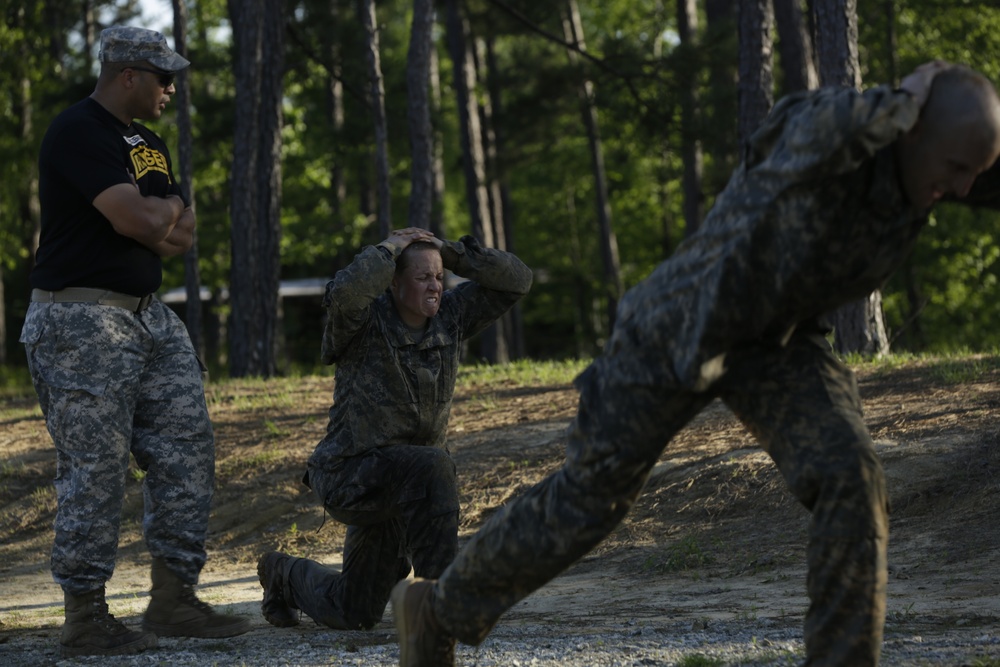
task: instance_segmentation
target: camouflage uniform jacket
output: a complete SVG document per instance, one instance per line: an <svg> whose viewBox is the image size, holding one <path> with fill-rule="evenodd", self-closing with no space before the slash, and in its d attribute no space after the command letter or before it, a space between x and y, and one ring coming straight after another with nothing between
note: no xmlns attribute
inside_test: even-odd
<svg viewBox="0 0 1000 667"><path fill-rule="evenodd" d="M725 352L745 344L768 339L784 343L801 324L880 287L910 251L928 213L912 206L901 189L891 144L914 125L920 113L916 101L906 92L879 87L860 93L852 89L827 88L788 96L778 103L748 143L744 161L721 194L701 227L646 279L627 293L620 304L616 326L604 354L617 382L703 391L725 371Z"/></svg>
<svg viewBox="0 0 1000 667"><path fill-rule="evenodd" d="M468 280L443 293L438 314L430 320L422 336L416 338L399 316L387 289L394 275L395 263L384 248L368 246L328 284L323 304L327 314L322 345L322 361L327 364L336 363L334 397L327 433L309 460L311 464L320 466L334 458L360 454L370 449L387 445L426 445L444 448L452 398L463 342L492 323L528 292L532 279L531 270L512 254L479 246L475 239L466 235L458 242L445 241L441 251L443 267Z"/></svg>

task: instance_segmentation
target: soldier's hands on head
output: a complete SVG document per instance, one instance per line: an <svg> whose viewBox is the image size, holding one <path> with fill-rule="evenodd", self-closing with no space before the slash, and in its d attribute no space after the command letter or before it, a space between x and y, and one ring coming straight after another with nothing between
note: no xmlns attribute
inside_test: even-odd
<svg viewBox="0 0 1000 667"><path fill-rule="evenodd" d="M941 72L953 66L944 60L935 60L920 65L910 74L904 78L899 88L910 93L921 108L925 104L929 95L934 78Z"/></svg>
<svg viewBox="0 0 1000 667"><path fill-rule="evenodd" d="M409 227L404 229L391 231L386 241L402 250L412 243L420 241L426 241L432 243L440 249L442 246L442 241L438 239L430 232L421 228Z"/></svg>

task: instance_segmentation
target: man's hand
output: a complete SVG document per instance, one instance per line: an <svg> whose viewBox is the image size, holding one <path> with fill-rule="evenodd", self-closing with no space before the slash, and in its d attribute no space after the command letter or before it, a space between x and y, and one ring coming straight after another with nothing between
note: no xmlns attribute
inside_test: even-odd
<svg viewBox="0 0 1000 667"><path fill-rule="evenodd" d="M195 218L192 207L186 207L177 222L164 240L149 247L160 256L165 258L180 255L189 250L194 244Z"/></svg>
<svg viewBox="0 0 1000 667"><path fill-rule="evenodd" d="M921 108L926 104L934 78L940 73L953 66L944 60L935 60L920 65L910 74L904 78L899 88L910 93Z"/></svg>
<svg viewBox="0 0 1000 667"><path fill-rule="evenodd" d="M439 249L443 246L443 242L428 231L420 228L412 227L399 230L392 231L385 241L400 250L400 252L412 243L423 241L432 243Z"/></svg>

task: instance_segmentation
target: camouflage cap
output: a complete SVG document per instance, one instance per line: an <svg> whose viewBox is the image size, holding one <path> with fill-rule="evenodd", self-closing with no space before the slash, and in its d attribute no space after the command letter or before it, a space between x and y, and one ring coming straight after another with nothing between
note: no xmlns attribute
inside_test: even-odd
<svg viewBox="0 0 1000 667"><path fill-rule="evenodd" d="M175 52L169 47L163 34L156 31L130 26L112 26L102 31L99 58L100 62L134 62L145 61L166 72L176 72L189 66L190 62Z"/></svg>

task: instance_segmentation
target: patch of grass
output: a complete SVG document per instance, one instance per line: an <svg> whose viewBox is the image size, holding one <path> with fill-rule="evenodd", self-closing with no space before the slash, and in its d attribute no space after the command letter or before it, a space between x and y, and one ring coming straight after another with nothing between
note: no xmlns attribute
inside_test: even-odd
<svg viewBox="0 0 1000 667"><path fill-rule="evenodd" d="M988 657L987 656L974 658L970 664L971 667L1000 667L1000 658Z"/></svg>
<svg viewBox="0 0 1000 667"><path fill-rule="evenodd" d="M682 657L677 663L677 667L718 667L726 663L723 659L709 656L702 654L693 654Z"/></svg>
<svg viewBox="0 0 1000 667"><path fill-rule="evenodd" d="M695 536L689 535L668 546L661 557L650 556L644 564L644 569L650 569L662 574L695 569L714 563L714 558L702 548Z"/></svg>
<svg viewBox="0 0 1000 667"><path fill-rule="evenodd" d="M287 432L282 430L273 420L264 420L264 425L270 437L281 437L288 434Z"/></svg>
<svg viewBox="0 0 1000 667"><path fill-rule="evenodd" d="M36 487L30 494L32 506L41 511L54 510L56 506L56 494L55 487L50 485Z"/></svg>
<svg viewBox="0 0 1000 667"><path fill-rule="evenodd" d="M214 407L224 406L237 412L253 412L266 409L283 409L295 406L298 402L297 393L301 388L301 378L244 378L224 381L210 385L206 390L206 397L210 410Z"/></svg>
<svg viewBox="0 0 1000 667"><path fill-rule="evenodd" d="M2 461L0 464L0 479L15 478L19 478L25 475L27 468L24 462L13 463L9 461Z"/></svg>
<svg viewBox="0 0 1000 667"><path fill-rule="evenodd" d="M486 394L473 396L470 402L479 409L484 411L493 410L497 408L499 404L496 394Z"/></svg>
<svg viewBox="0 0 1000 667"><path fill-rule="evenodd" d="M237 457L231 457L221 462L217 463L217 468L219 475L224 477L235 473L241 471L251 470L263 467L281 459L286 453L278 449L267 449L247 456Z"/></svg>
<svg viewBox="0 0 1000 667"><path fill-rule="evenodd" d="M41 418L42 414L37 399L31 400L31 397L22 397L18 396L13 398L24 398L15 403L5 402L0 406L0 421L9 422L31 419ZM0 389L0 399L11 400L12 397L2 395L4 390Z"/></svg>
<svg viewBox="0 0 1000 667"><path fill-rule="evenodd" d="M481 364L461 366L456 383L457 388L472 387L487 384L493 385L500 383L527 386L568 384L591 362L587 360L544 361L520 360L505 364L489 365Z"/></svg>
<svg viewBox="0 0 1000 667"><path fill-rule="evenodd" d="M35 396L30 374L26 366L0 365L0 394L7 397L28 396Z"/></svg>
<svg viewBox="0 0 1000 667"><path fill-rule="evenodd" d="M759 616L759 612L760 608L752 602L749 607L740 611L738 617L742 622L749 622L756 621Z"/></svg>
<svg viewBox="0 0 1000 667"><path fill-rule="evenodd" d="M962 384L979 381L985 375L1000 369L1000 352L996 351L989 353L976 353L963 349L939 353L914 354L907 352L896 353L873 359L868 359L853 353L845 356L843 361L856 370L882 375L911 366L921 366L927 369L929 375L940 382L951 385Z"/></svg>
<svg viewBox="0 0 1000 667"><path fill-rule="evenodd" d="M961 356L963 357L946 358L931 367L931 375L946 384L964 384L977 381L984 375L997 369L1000 363L996 357Z"/></svg>

